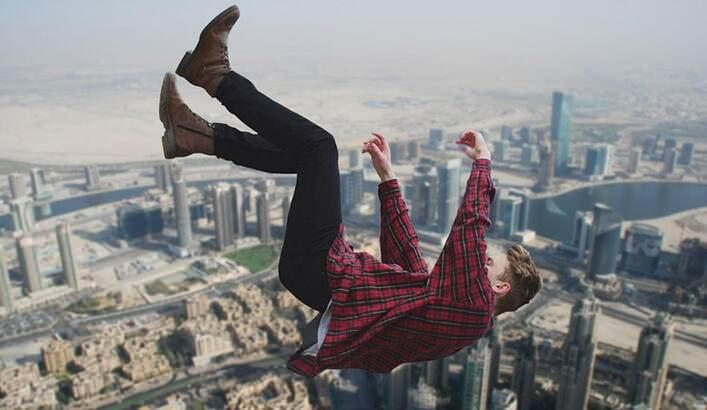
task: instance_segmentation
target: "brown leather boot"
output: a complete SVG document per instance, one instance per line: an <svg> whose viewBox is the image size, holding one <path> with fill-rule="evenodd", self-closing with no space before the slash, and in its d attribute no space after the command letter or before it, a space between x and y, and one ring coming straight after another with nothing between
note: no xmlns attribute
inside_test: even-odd
<svg viewBox="0 0 707 410"><path fill-rule="evenodd" d="M195 49L186 53L178 65L176 73L195 85L204 88L211 97L215 97L216 90L224 75L230 71L227 48L228 36L231 29L240 16L239 8L234 5L225 10L217 16L202 30L199 40Z"/></svg>
<svg viewBox="0 0 707 410"><path fill-rule="evenodd" d="M176 76L168 72L164 77L160 95L159 110L160 119L164 126L165 130L162 141L164 156L168 159L187 156L196 153L200 153L212 155L214 151L213 144L213 125L202 118L189 109L180 96L176 88Z"/></svg>

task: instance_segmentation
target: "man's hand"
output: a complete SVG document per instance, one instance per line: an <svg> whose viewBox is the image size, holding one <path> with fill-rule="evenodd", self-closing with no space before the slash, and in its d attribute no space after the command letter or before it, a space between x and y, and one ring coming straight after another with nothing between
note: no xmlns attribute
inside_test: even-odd
<svg viewBox="0 0 707 410"><path fill-rule="evenodd" d="M362 153L369 153L371 157L374 168L383 182L396 178L392 170L391 161L391 157L389 145L382 135L375 133L371 133L374 137L364 142L363 145Z"/></svg>
<svg viewBox="0 0 707 410"><path fill-rule="evenodd" d="M490 150L482 134L476 130L470 129L471 130L464 131L455 142L460 145L465 154L473 160L480 159L490 159Z"/></svg>

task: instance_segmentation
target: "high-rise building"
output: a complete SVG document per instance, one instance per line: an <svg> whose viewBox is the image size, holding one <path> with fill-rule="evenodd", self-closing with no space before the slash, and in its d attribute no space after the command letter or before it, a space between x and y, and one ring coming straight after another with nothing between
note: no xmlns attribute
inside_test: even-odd
<svg viewBox="0 0 707 410"><path fill-rule="evenodd" d="M570 95L566 95L560 92L553 92L553 101L551 125L551 130L552 150L555 154L555 166L554 171L555 175L565 175L569 159L569 148L571 128L571 122L573 102L573 97Z"/></svg>
<svg viewBox="0 0 707 410"><path fill-rule="evenodd" d="M538 187L541 189L547 189L552 183L553 178L555 174L555 154L548 143L544 142L540 148L540 163L538 171Z"/></svg>
<svg viewBox="0 0 707 410"><path fill-rule="evenodd" d="M539 159L539 152L536 145L527 144L523 144L521 151L521 160L523 164L528 166L533 165L538 163Z"/></svg>
<svg viewBox="0 0 707 410"><path fill-rule="evenodd" d="M361 149L350 149L349 152L349 168L356 168L361 166Z"/></svg>
<svg viewBox="0 0 707 410"><path fill-rule="evenodd" d="M27 196L28 194L25 178L23 174L17 172L13 172L8 175L8 180L11 194L11 198L16 199L22 198Z"/></svg>
<svg viewBox="0 0 707 410"><path fill-rule="evenodd" d="M586 409L591 385L595 359L595 353L597 345L595 332L596 326L595 322L599 307L598 302L593 293L590 285L585 284L585 295L577 301L572 308L569 329L562 348L562 363L558 373L559 388L556 400L556 410L567 410Z"/></svg>
<svg viewBox="0 0 707 410"><path fill-rule="evenodd" d="M438 225L437 223L438 232L444 234L450 231L458 209L460 204L460 186L461 158L456 158L438 163L436 168L438 179Z"/></svg>
<svg viewBox="0 0 707 410"><path fill-rule="evenodd" d="M3 253L3 248L0 243L0 306L4 307L8 310L12 310L13 304L11 289L11 283L9 278L9 274Z"/></svg>
<svg viewBox="0 0 707 410"><path fill-rule="evenodd" d="M233 200L233 210L234 214L233 221L233 230L235 238L241 238L245 236L246 220L246 205L247 203L244 196L244 189L240 183L231 183L231 197Z"/></svg>
<svg viewBox="0 0 707 410"><path fill-rule="evenodd" d="M662 230L655 226L649 224L634 222L629 227L626 232L623 250L622 260L622 268L633 273L650 276L654 274L659 262L663 238L663 234Z"/></svg>
<svg viewBox="0 0 707 410"><path fill-rule="evenodd" d="M193 319L208 313L210 309L210 305L208 297L204 293L185 299L184 303L188 319Z"/></svg>
<svg viewBox="0 0 707 410"><path fill-rule="evenodd" d="M530 202L529 198L530 192L526 189L522 189L512 188L508 190L508 195L512 197L516 197L521 199L516 229L519 231L527 231L529 226L530 212Z"/></svg>
<svg viewBox="0 0 707 410"><path fill-rule="evenodd" d="M521 142L529 144L534 144L536 141L533 140L533 137L531 133L531 129L528 127L522 127L519 131L519 136L521 140Z"/></svg>
<svg viewBox="0 0 707 410"><path fill-rule="evenodd" d="M504 191L498 200L499 201L497 218L496 223L496 230L503 238L510 239L518 230L521 217L521 209L523 202L522 198L510 195L508 191Z"/></svg>
<svg viewBox="0 0 707 410"><path fill-rule="evenodd" d="M404 363L394 368L389 374L383 374L381 379L382 387L382 395L385 405L385 410L406 410L408 407L408 391L411 386L412 370L412 364L408 363Z"/></svg>
<svg viewBox="0 0 707 410"><path fill-rule="evenodd" d="M99 189L101 184L100 183L100 174L97 166L92 164L93 165L88 165L84 167L84 170L86 182L86 190L90 190Z"/></svg>
<svg viewBox="0 0 707 410"><path fill-rule="evenodd" d="M608 144L602 144L588 148L586 153L584 173L590 177L605 176L610 174L613 155L613 147Z"/></svg>
<svg viewBox="0 0 707 410"><path fill-rule="evenodd" d="M176 223L178 238L178 247L184 250L190 249L192 242L191 216L189 204L188 190L184 174L183 165L181 162L174 161L170 163L171 167L170 171L173 189L174 205Z"/></svg>
<svg viewBox="0 0 707 410"><path fill-rule="evenodd" d="M589 176L595 176L600 174L600 170L599 157L600 155L598 147L588 147L586 151L584 173Z"/></svg>
<svg viewBox="0 0 707 410"><path fill-rule="evenodd" d="M688 166L691 164L694 150L694 144L688 142L682 144L679 157L678 156L677 162L678 164Z"/></svg>
<svg viewBox="0 0 707 410"><path fill-rule="evenodd" d="M676 167L677 159L677 151L673 148L667 148L664 155L663 174L670 174L674 172Z"/></svg>
<svg viewBox="0 0 707 410"><path fill-rule="evenodd" d="M640 148L634 148L630 151L627 172L630 174L636 174L639 169L641 161L642 151Z"/></svg>
<svg viewBox="0 0 707 410"><path fill-rule="evenodd" d="M425 362L425 378L426 384L434 388L439 391L449 389L449 357L444 357L442 358Z"/></svg>
<svg viewBox="0 0 707 410"><path fill-rule="evenodd" d="M403 162L407 159L407 147L404 141L392 141L389 143L391 158L391 162L396 164Z"/></svg>
<svg viewBox="0 0 707 410"><path fill-rule="evenodd" d="M632 367L628 385L630 389L629 395L632 404L645 404L652 410L662 409L662 402L668 371L668 348L674 332L674 324L669 314L664 312L658 312L655 316L653 323L648 324L642 329L638 345L636 357Z"/></svg>
<svg viewBox="0 0 707 410"><path fill-rule="evenodd" d="M409 390L408 399L408 405L407 409L412 410L435 410L437 407L437 398L435 389L424 382L422 377L419 377L417 386L413 389Z"/></svg>
<svg viewBox="0 0 707 410"><path fill-rule="evenodd" d="M675 149L677 145L677 142L675 138L671 137L666 137L664 141L663 154L662 160L663 159L664 161L667 155L667 154L670 149Z"/></svg>
<svg viewBox="0 0 707 410"><path fill-rule="evenodd" d="M506 161L508 158L510 144L508 140L502 140L493 144L494 146L494 150L493 154L494 160L499 161Z"/></svg>
<svg viewBox="0 0 707 410"><path fill-rule="evenodd" d="M287 224L288 215L290 207L290 200L289 195L285 195L282 199L281 205L282 209L283 219L283 230L286 228Z"/></svg>
<svg viewBox="0 0 707 410"><path fill-rule="evenodd" d="M537 356L537 347L534 340L534 336L531 330L530 334L523 339L518 349L518 355L515 360L513 376L511 382L511 387L515 392L518 399L518 410L530 410L534 395L534 385Z"/></svg>
<svg viewBox="0 0 707 410"><path fill-rule="evenodd" d="M593 222L592 237L587 274L588 279L594 280L598 276L612 274L616 272L616 260L619 253L620 247L621 225L622 221L620 216L610 207L601 203L595 203L593 210Z"/></svg>
<svg viewBox="0 0 707 410"><path fill-rule="evenodd" d="M501 129L501 139L504 140L511 142L513 138L513 131L512 127L506 126L502 126Z"/></svg>
<svg viewBox="0 0 707 410"><path fill-rule="evenodd" d="M516 394L512 390L504 388L505 389L494 389L492 395L490 410L517 410L518 403Z"/></svg>
<svg viewBox="0 0 707 410"><path fill-rule="evenodd" d="M43 169L34 167L36 168L32 168L30 173L32 190L34 197L40 196L46 191L46 187L45 182L44 173Z"/></svg>
<svg viewBox="0 0 707 410"><path fill-rule="evenodd" d="M34 292L39 291L42 287L40 272L35 249L34 240L31 234L24 234L16 238L16 243L18 259L20 270L24 279L24 288L26 292Z"/></svg>
<svg viewBox="0 0 707 410"><path fill-rule="evenodd" d="M261 241L265 243L272 241L271 228L269 208L269 200L267 192L261 192L257 197L256 201L258 234Z"/></svg>
<svg viewBox="0 0 707 410"><path fill-rule="evenodd" d="M71 243L71 234L69 226L66 222L61 222L56 227L56 236L64 274L65 282L68 286L78 291L77 269Z"/></svg>
<svg viewBox="0 0 707 410"><path fill-rule="evenodd" d="M593 213L586 211L576 211L571 244L577 253L577 259L581 262L583 262L586 256L587 251L591 245L592 235L592 231Z"/></svg>
<svg viewBox="0 0 707 410"><path fill-rule="evenodd" d="M166 192L170 192L172 184L171 180L170 163L166 161L154 166L155 186L160 189Z"/></svg>
<svg viewBox="0 0 707 410"><path fill-rule="evenodd" d="M433 149L438 150L444 150L446 145L446 141L443 130L434 128L429 130L428 146Z"/></svg>
<svg viewBox="0 0 707 410"><path fill-rule="evenodd" d="M491 358L489 378L489 388L497 388L500 382L500 366L504 348L503 331L502 327L498 326L494 326L489 332L489 337L491 352Z"/></svg>
<svg viewBox="0 0 707 410"><path fill-rule="evenodd" d="M364 173L363 168L355 168L347 170L340 171L340 189L341 207L344 214L348 214L358 205L362 202L364 190Z"/></svg>
<svg viewBox="0 0 707 410"><path fill-rule="evenodd" d="M35 219L34 202L32 198L27 196L20 197L10 200L10 207L13 224L13 230L16 231L29 232L33 230L35 223Z"/></svg>
<svg viewBox="0 0 707 410"><path fill-rule="evenodd" d="M212 186L212 191L214 214L214 220L216 243L219 250L223 250L234 243L234 234L233 230L234 224L233 218L235 214L233 207L233 201L229 184L225 183L217 183Z"/></svg>
<svg viewBox="0 0 707 410"><path fill-rule="evenodd" d="M462 405L461 409L468 410L483 410L487 409L488 399L490 392L489 379L490 381L491 359L491 352L489 346L489 341L487 337L483 337L474 344L468 348L468 355L464 367L464 371Z"/></svg>
<svg viewBox="0 0 707 410"><path fill-rule="evenodd" d="M413 205L410 210L412 221L420 226L430 226L434 224L437 210L437 201L438 197L437 188L438 180L435 168L427 164L421 164L414 168L412 180L412 203Z"/></svg>
<svg viewBox="0 0 707 410"><path fill-rule="evenodd" d="M159 203L154 201L147 201L139 203L129 202L118 207L116 211L117 228L117 232L120 237L127 240L131 240L137 238L142 238L148 235L161 233L164 227L164 220L161 207Z"/></svg>
<svg viewBox="0 0 707 410"><path fill-rule="evenodd" d="M412 141L408 141L407 145L408 151L408 158L412 161L419 159L420 155L420 142L417 140L410 140Z"/></svg>

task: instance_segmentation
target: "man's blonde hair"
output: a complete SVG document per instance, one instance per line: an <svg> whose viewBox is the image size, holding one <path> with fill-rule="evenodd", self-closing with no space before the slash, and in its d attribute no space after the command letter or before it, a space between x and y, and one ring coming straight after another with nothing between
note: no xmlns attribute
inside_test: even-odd
<svg viewBox="0 0 707 410"><path fill-rule="evenodd" d="M526 304L535 296L542 287L543 280L529 252L521 244L514 244L507 252L508 266L499 279L511 283L511 290L504 295L497 298L495 310L496 315L506 312L513 311Z"/></svg>

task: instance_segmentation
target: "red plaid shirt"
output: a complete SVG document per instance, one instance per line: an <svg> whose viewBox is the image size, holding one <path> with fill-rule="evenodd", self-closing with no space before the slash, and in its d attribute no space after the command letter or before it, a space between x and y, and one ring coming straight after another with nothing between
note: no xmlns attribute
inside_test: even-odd
<svg viewBox="0 0 707 410"><path fill-rule="evenodd" d="M441 253L430 273L424 259L396 178L378 184L378 193L381 203L380 261L366 252L357 252L344 240L344 225L340 224L338 233L329 251L326 266L332 297L331 318L324 341L316 356L303 355L304 347L300 347L288 360L287 367L292 371L311 378L328 368L358 368L380 373L388 373L402 363L433 360L448 356L475 342L494 325L494 296L487 276L485 232L491 222L487 215L496 192L490 176L490 160L477 158L472 168L463 199Z"/></svg>

